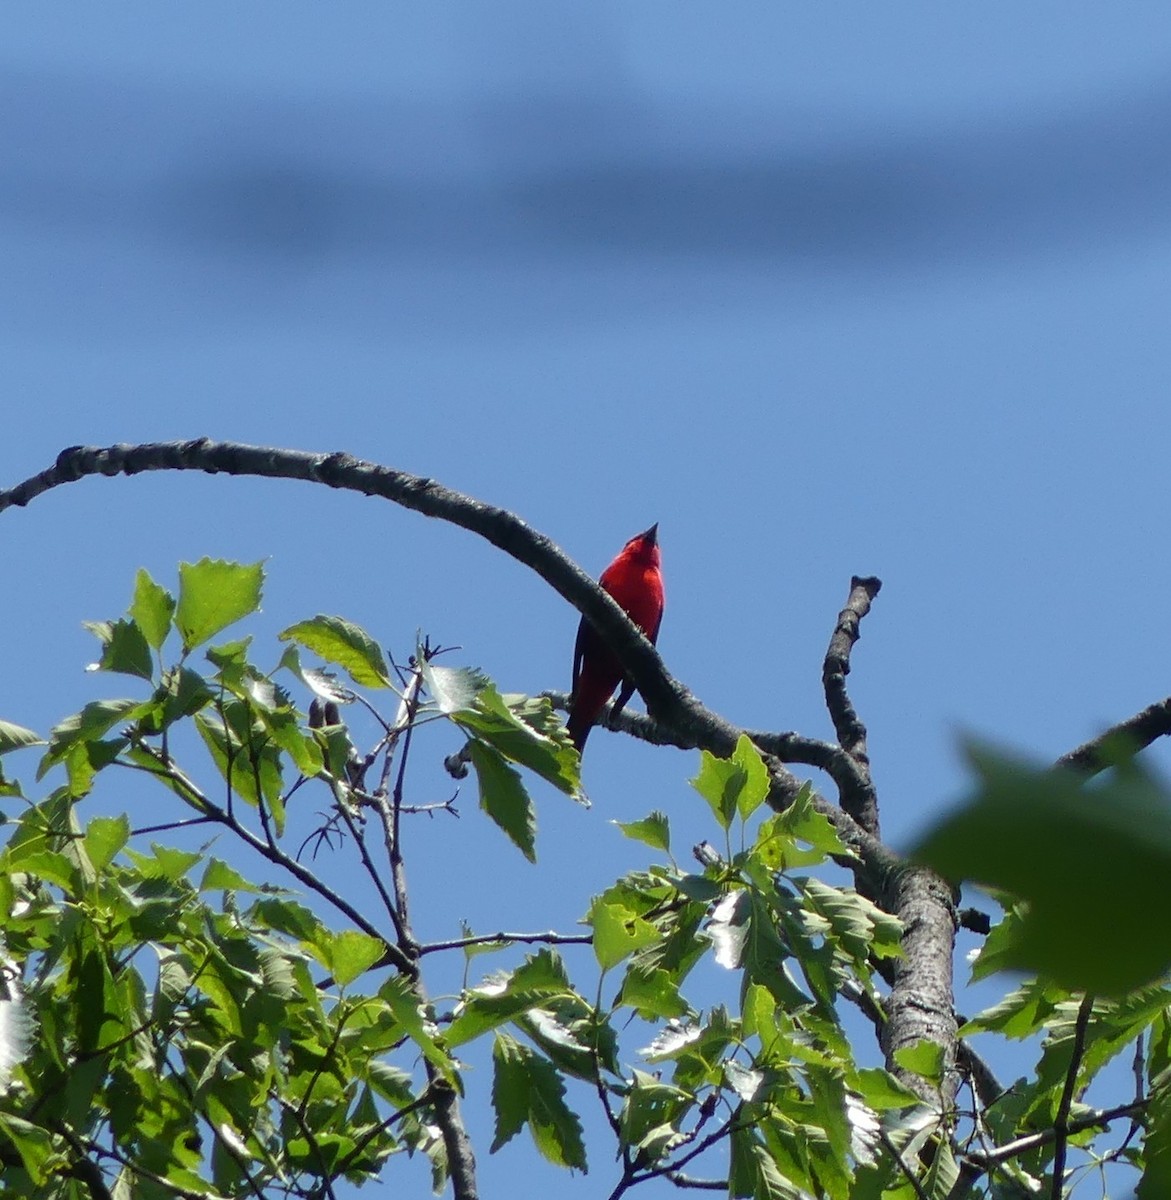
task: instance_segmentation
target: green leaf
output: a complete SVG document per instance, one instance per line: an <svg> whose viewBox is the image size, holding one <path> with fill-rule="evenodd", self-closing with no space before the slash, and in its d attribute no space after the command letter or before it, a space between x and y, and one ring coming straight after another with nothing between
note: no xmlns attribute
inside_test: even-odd
<svg viewBox="0 0 1171 1200"><path fill-rule="evenodd" d="M942 1079L944 1060L943 1048L938 1044L923 1039L912 1045L902 1047L894 1052L894 1061L902 1068L927 1080L937 1082Z"/></svg>
<svg viewBox="0 0 1171 1200"><path fill-rule="evenodd" d="M603 970L608 970L636 951L659 940L660 936L656 928L632 910L599 899L593 902L586 921L593 929L593 946L596 958Z"/></svg>
<svg viewBox="0 0 1171 1200"><path fill-rule="evenodd" d="M729 759L720 759L705 749L701 754L701 768L696 777L691 780L692 785L709 805L721 828L726 831L737 811L739 800L748 785L748 774L741 765Z"/></svg>
<svg viewBox="0 0 1171 1200"><path fill-rule="evenodd" d="M634 1008L641 1018L648 1021L681 1017L687 1014L689 1009L679 990L679 985L669 972L661 968L649 968L634 961L627 970L617 1003Z"/></svg>
<svg viewBox="0 0 1171 1200"><path fill-rule="evenodd" d="M478 696L485 688L493 686L488 676L475 667L448 668L423 659L422 673L426 691L442 714L449 716L464 712L475 713Z"/></svg>
<svg viewBox="0 0 1171 1200"><path fill-rule="evenodd" d="M612 821L626 836L669 854L670 836L668 818L662 812L654 811L642 820L626 823L618 821Z"/></svg>
<svg viewBox="0 0 1171 1200"><path fill-rule="evenodd" d="M211 858L198 887L200 891L259 892L263 890L260 886L252 884L231 866L219 859Z"/></svg>
<svg viewBox="0 0 1171 1200"><path fill-rule="evenodd" d="M1163 784L1131 762L1090 785L1074 772L1037 767L973 748L969 751L978 781L974 797L925 836L914 856L953 881L968 880L1010 892L1028 903L998 952L1001 964L1045 975L1069 989L1117 996L1161 976L1171 967L1171 924L1149 920L1165 903L1165 880L1171 876L1171 797Z"/></svg>
<svg viewBox="0 0 1171 1200"><path fill-rule="evenodd" d="M1171 1090L1167 1085L1168 1081L1164 1077L1152 1091L1151 1102L1146 1114L1149 1129L1144 1143L1145 1161L1143 1172L1136 1192L1137 1200L1164 1200L1171 1192Z"/></svg>
<svg viewBox="0 0 1171 1200"><path fill-rule="evenodd" d="M33 731L18 725L0 719L0 756L13 750L36 745L45 745L46 741Z"/></svg>
<svg viewBox="0 0 1171 1200"><path fill-rule="evenodd" d="M645 1072L634 1069L631 1083L619 1117L619 1121L623 1143L632 1148L643 1151L644 1157L653 1162L659 1159L672 1148L672 1143L682 1135L678 1125L694 1105L694 1096L685 1090L664 1082Z"/></svg>
<svg viewBox="0 0 1171 1200"><path fill-rule="evenodd" d="M202 860L202 855L196 851L186 851L151 843L152 854L148 856L132 849L127 849L127 854L147 878L162 879L172 882L178 881L186 876L188 872Z"/></svg>
<svg viewBox="0 0 1171 1200"><path fill-rule="evenodd" d="M130 615L145 637L150 646L157 650L161 649L169 631L176 604L174 597L160 585L155 582L146 570L140 568L136 576L134 594L130 610Z"/></svg>
<svg viewBox="0 0 1171 1200"><path fill-rule="evenodd" d="M0 1113L0 1133L5 1141L12 1145L32 1183L40 1188L48 1182L50 1174L60 1162L59 1156L55 1150L52 1137L47 1130L14 1114Z"/></svg>
<svg viewBox="0 0 1171 1200"><path fill-rule="evenodd" d="M153 665L150 648L142 631L134 621L122 619L115 622L83 622L84 627L96 636L103 646L102 656L96 665L98 669L129 674L148 680L152 679Z"/></svg>
<svg viewBox="0 0 1171 1200"><path fill-rule="evenodd" d="M494 973L479 986L467 992L448 1031L448 1044L454 1048L536 1007L549 1006L556 998L572 994L572 988L561 957L549 949L543 949L535 955L529 955L516 971Z"/></svg>
<svg viewBox="0 0 1171 1200"><path fill-rule="evenodd" d="M535 810L519 775L496 749L474 738L470 742L471 759L477 775L481 807L515 844L530 862L536 862L535 847L536 823Z"/></svg>
<svg viewBox="0 0 1171 1200"><path fill-rule="evenodd" d="M257 807L263 797L272 815L278 836L283 832L284 811L281 798L283 787L281 771L281 757L276 746L257 734L251 723L251 713L245 704L234 701L223 706L224 718L217 712L199 712L194 723L221 775L235 793L253 807Z"/></svg>
<svg viewBox="0 0 1171 1200"><path fill-rule="evenodd" d="M393 978L380 988L378 994L387 1004L396 1020L432 1064L449 1083L456 1084L455 1063L442 1041L432 1015L427 1011L404 978Z"/></svg>
<svg viewBox="0 0 1171 1200"><path fill-rule="evenodd" d="M112 861L129 839L130 835L130 822L126 814L114 818L98 817L90 822L85 835L85 848L93 866L99 873Z"/></svg>
<svg viewBox="0 0 1171 1200"><path fill-rule="evenodd" d="M383 958L386 948L381 940L355 930L344 930L333 935L330 946L329 967L336 983L343 987L354 981Z"/></svg>
<svg viewBox="0 0 1171 1200"><path fill-rule="evenodd" d="M814 878L802 880L802 889L808 910L817 914L825 920L835 941L860 967L865 968L870 954L884 959L901 955L901 922L851 888L838 888Z"/></svg>
<svg viewBox="0 0 1171 1200"><path fill-rule="evenodd" d="M854 857L842 841L828 817L814 809L812 785L806 783L785 811L779 815L781 825L791 837L808 845L820 854L815 858L803 857L802 864L822 860L830 856Z"/></svg>
<svg viewBox="0 0 1171 1200"><path fill-rule="evenodd" d="M79 743L98 740L114 726L124 719L139 705L138 701L128 699L91 702L80 712L62 721L51 731L48 749L43 757L37 773L38 779L43 777L50 767L62 761L70 750Z"/></svg>
<svg viewBox="0 0 1171 1200"><path fill-rule="evenodd" d="M580 760L560 719L547 698L511 694L502 696L486 676L472 668L453 669L427 663L423 670L427 690L441 711L477 740L489 745L506 759L533 771L565 794L581 800Z"/></svg>
<svg viewBox="0 0 1171 1200"><path fill-rule="evenodd" d="M564 1102L564 1085L559 1075L548 1061L505 1034L497 1034L493 1054L494 1068L493 1103L496 1114L496 1135L491 1148L493 1153L514 1136L526 1122L536 1146L545 1158L556 1165L588 1171L580 1121Z"/></svg>
<svg viewBox="0 0 1171 1200"><path fill-rule="evenodd" d="M745 782L737 801L738 812L741 819L746 820L767 798L770 786L768 770L759 751L746 734L741 734L731 758L745 773Z"/></svg>
<svg viewBox="0 0 1171 1200"><path fill-rule="evenodd" d="M263 581L263 565L259 563L245 565L206 557L195 564L181 563L179 567L180 583L176 620L185 653L194 649L237 621L259 610Z"/></svg>
<svg viewBox="0 0 1171 1200"><path fill-rule="evenodd" d="M290 626L278 635L281 641L293 641L311 651L327 662L342 667L359 686L382 689L390 686L390 676L383 653L375 640L361 627L340 617L320 614L313 618Z"/></svg>
<svg viewBox="0 0 1171 1200"><path fill-rule="evenodd" d="M870 1108L879 1111L912 1106L919 1103L919 1098L883 1068L861 1068L857 1074L856 1086L859 1093Z"/></svg>
<svg viewBox="0 0 1171 1200"><path fill-rule="evenodd" d="M528 1075L523 1057L524 1048L516 1040L505 1034L498 1034L494 1043L492 1101L495 1114L495 1133L490 1152L495 1153L519 1133L527 1121L529 1108Z"/></svg>

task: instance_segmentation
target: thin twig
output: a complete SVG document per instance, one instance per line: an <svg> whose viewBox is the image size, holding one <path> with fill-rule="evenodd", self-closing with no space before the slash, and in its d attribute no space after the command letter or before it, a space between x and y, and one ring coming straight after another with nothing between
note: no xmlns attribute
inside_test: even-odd
<svg viewBox="0 0 1171 1200"><path fill-rule="evenodd" d="M884 1147L894 1160L896 1164L915 1192L918 1200L930 1200L929 1195L903 1158L900 1152L884 1129L879 1128L879 1135Z"/></svg>
<svg viewBox="0 0 1171 1200"><path fill-rule="evenodd" d="M427 943L419 946L417 952L420 957L431 953L479 945L520 943L527 944L572 945L592 945L593 937L588 934L574 935L557 933L550 931L543 933L524 933L502 932Z"/></svg>
<svg viewBox="0 0 1171 1200"><path fill-rule="evenodd" d="M1068 1147L1069 1125L1069 1116L1074 1098L1078 1075L1084 1053L1087 1031L1092 1014L1094 999L1088 992L1080 1004L1075 1023L1071 1058L1054 1123L1055 1138L1053 1167L1052 1200L1061 1200Z"/></svg>
<svg viewBox="0 0 1171 1200"><path fill-rule="evenodd" d="M988 1171L1002 1163L1055 1141L1058 1133L1054 1126L1036 1133L1023 1136L992 1151L970 1154L966 1158L984 1171ZM1145 1111L1149 1104L1148 1100L1130 1102L1084 1115L1066 1123L1066 1134L1072 1134L1099 1127L1104 1127L1121 1118L1133 1118Z"/></svg>
<svg viewBox="0 0 1171 1200"><path fill-rule="evenodd" d="M397 946L387 940L375 925L346 900L278 846L269 844L213 802L174 764L161 758L160 753L141 740L135 740L135 748L152 760L154 767L119 759L119 764L131 769L140 770L169 782L185 795L206 816L228 828L256 852L269 861L287 871L300 882L315 892L355 924L357 928L383 943L387 962L406 974L412 975L416 968Z"/></svg>
<svg viewBox="0 0 1171 1200"><path fill-rule="evenodd" d="M336 1195L332 1186L332 1176L342 1176L340 1171L330 1171L323 1152L305 1115L305 1107L304 1098L300 1105L294 1106L273 1089L269 1094L285 1112L289 1114L296 1123L307 1143L317 1160L317 1169L322 1183L313 1190L315 1194L332 1200L336 1200Z"/></svg>

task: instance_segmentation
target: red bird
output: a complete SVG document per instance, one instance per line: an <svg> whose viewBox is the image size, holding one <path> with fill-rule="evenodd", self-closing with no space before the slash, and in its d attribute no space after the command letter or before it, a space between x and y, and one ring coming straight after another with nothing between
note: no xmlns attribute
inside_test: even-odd
<svg viewBox="0 0 1171 1200"><path fill-rule="evenodd" d="M633 694L635 684L625 679L620 662L591 623L583 616L579 626L575 647L568 730L579 754L603 707L620 683L623 687L611 713L616 716ZM613 597L653 645L656 641L664 607L664 593L656 524L631 539L599 578L600 586Z"/></svg>

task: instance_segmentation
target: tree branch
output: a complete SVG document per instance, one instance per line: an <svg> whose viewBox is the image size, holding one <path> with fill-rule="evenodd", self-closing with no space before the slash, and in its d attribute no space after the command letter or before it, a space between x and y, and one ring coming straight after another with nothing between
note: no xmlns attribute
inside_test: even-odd
<svg viewBox="0 0 1171 1200"><path fill-rule="evenodd" d="M860 625L881 587L881 581L874 577L854 577L846 605L839 614L823 664L823 688L827 705L841 748L857 767L857 782L843 791L841 798L842 805L859 824L874 836L879 836L878 800L870 775L866 730L849 697L845 680L850 671L850 654L860 635Z"/></svg>
<svg viewBox="0 0 1171 1200"><path fill-rule="evenodd" d="M1132 717L1113 726L1097 737L1056 759L1056 766L1069 768L1091 777L1114 765L1122 754L1134 754L1144 749L1160 737L1171 735L1171 696L1149 706Z"/></svg>
<svg viewBox="0 0 1171 1200"><path fill-rule="evenodd" d="M771 755L783 763L807 765L823 771L833 779L840 794L865 786L866 781L853 759L836 744L787 731L744 730L747 735L763 754ZM697 749L696 741L684 737L674 728L657 721L654 717L625 708L615 715L610 704L606 704L599 718L599 727L626 734L653 745L671 746L685 750ZM559 690L546 690L540 693L561 711L568 711L569 695Z"/></svg>
<svg viewBox="0 0 1171 1200"><path fill-rule="evenodd" d="M615 601L554 544L511 512L478 501L425 478L362 461L342 452L326 455L199 439L182 442L67 448L52 466L0 495L0 511L26 505L50 489L93 475L131 475L154 470L198 471L302 480L380 497L431 517L443 519L475 533L534 571L596 627L639 690L652 717L673 730L680 739L725 758L732 753L741 730L699 703L690 691L668 673L659 655ZM814 807L829 820L858 862L852 863L860 888L901 919L908 931L918 927L925 951L927 929L936 938L937 955L948 958L947 972L937 972L913 997L917 1008L939 1011L931 1029L941 1038L949 1062L955 1055L951 991L941 992L938 985L950 985L950 940L939 941L950 921L944 885L922 869L907 870L898 856L840 807L815 794ZM769 804L783 810L804 786L775 755L765 754L771 785ZM894 1006L890 1014L895 1046L932 1034L916 1021L907 1038L897 1034L909 1008ZM847 724L843 736L856 762L863 761L865 735ZM855 586L871 597L877 591L877 580L856 580ZM846 639L850 637L848 620L839 618ZM913 989L912 971L906 968L903 979ZM923 921L924 912L935 907L930 920ZM834 653L848 655L849 643ZM843 717L850 712L834 700ZM295 872L299 864L281 862Z"/></svg>

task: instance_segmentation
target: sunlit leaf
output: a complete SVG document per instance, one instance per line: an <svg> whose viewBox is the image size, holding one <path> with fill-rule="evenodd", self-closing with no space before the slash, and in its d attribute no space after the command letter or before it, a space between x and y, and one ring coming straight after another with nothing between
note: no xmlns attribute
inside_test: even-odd
<svg viewBox="0 0 1171 1200"><path fill-rule="evenodd" d="M10 722L0 720L0 756L14 750L36 745L46 745L45 739L33 731Z"/></svg>
<svg viewBox="0 0 1171 1200"><path fill-rule="evenodd" d="M591 907L587 921L593 929L593 946L596 958L603 970L608 970L639 949L655 942L660 938L655 928L636 913L619 905L598 900Z"/></svg>
<svg viewBox="0 0 1171 1200"><path fill-rule="evenodd" d="M327 662L342 667L359 686L380 689L390 687L390 676L383 652L374 638L358 625L340 617L320 614L311 619L299 622L283 630L278 636L283 641L293 641L316 654Z"/></svg>
<svg viewBox="0 0 1171 1200"><path fill-rule="evenodd" d="M748 924L751 912L751 902L747 891L738 889L726 894L714 908L707 930L712 942L715 960L720 965L732 971L740 966L748 933Z"/></svg>
<svg viewBox="0 0 1171 1200"><path fill-rule="evenodd" d="M257 563L247 565L205 558L194 564L181 563L179 569L180 583L176 622L186 652L206 642L231 624L259 610L263 581L263 564Z"/></svg>
<svg viewBox="0 0 1171 1200"><path fill-rule="evenodd" d="M630 822L612 822L629 838L638 841L669 854L670 844L669 820L662 812L654 811L641 820Z"/></svg>
<svg viewBox="0 0 1171 1200"><path fill-rule="evenodd" d="M148 642L139 626L133 621L123 619L118 621L84 622L84 627L94 634L102 644L103 650L100 660L96 665L98 669L128 674L149 680L153 673L153 663Z"/></svg>
<svg viewBox="0 0 1171 1200"><path fill-rule="evenodd" d="M157 651L161 648L171 627L171 622L176 606L175 598L163 587L155 582L145 569L140 568L136 575L134 593L130 610L130 615L145 637L150 646Z"/></svg>

